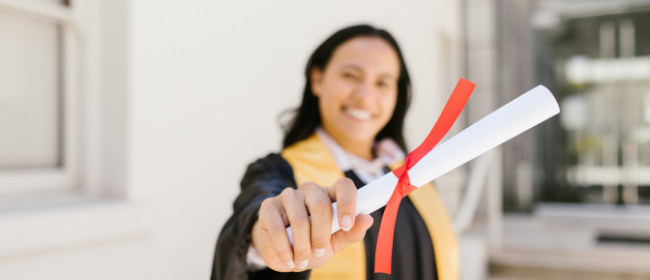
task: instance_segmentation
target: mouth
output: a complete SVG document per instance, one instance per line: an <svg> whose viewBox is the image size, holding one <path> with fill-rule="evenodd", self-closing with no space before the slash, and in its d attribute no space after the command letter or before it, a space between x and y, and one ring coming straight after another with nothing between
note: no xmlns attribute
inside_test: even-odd
<svg viewBox="0 0 650 280"><path fill-rule="evenodd" d="M345 107L343 110L345 114L355 119L363 121L371 120L373 118L373 114L369 111L366 110L353 108Z"/></svg>

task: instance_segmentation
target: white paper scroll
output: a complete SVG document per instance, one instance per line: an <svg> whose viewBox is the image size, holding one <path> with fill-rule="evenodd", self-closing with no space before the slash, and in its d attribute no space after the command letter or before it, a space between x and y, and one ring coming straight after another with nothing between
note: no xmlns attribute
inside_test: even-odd
<svg viewBox="0 0 650 280"><path fill-rule="evenodd" d="M418 188L471 160L542 122L560 112L559 106L552 94L546 87L539 85L470 126L447 141L438 145L426 155L408 171L411 184ZM358 190L356 215L363 214L369 214L386 205L399 179L390 172ZM339 231L340 227L338 223L336 202L332 204L333 210L332 233ZM291 227L287 227L287 231L291 244L293 244Z"/></svg>

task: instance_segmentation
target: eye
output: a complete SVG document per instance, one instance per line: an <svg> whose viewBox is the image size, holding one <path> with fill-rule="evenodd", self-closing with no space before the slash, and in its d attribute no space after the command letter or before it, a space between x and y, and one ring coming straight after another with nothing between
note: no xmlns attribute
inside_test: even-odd
<svg viewBox="0 0 650 280"><path fill-rule="evenodd" d="M377 82L377 85L378 87L383 89L387 89L391 88L392 84L393 83L390 83L384 80L381 80Z"/></svg>
<svg viewBox="0 0 650 280"><path fill-rule="evenodd" d="M354 80L358 80L358 76L354 73L350 72L343 72L342 76L347 79Z"/></svg>

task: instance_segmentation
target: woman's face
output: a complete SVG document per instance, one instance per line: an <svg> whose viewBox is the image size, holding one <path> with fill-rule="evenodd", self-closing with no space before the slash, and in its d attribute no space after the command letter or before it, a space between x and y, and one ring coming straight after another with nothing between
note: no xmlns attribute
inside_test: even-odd
<svg viewBox="0 0 650 280"><path fill-rule="evenodd" d="M314 68L311 72L312 90L319 99L319 108L323 127L341 146L372 145L375 137L379 132L389 121L394 111L398 93L397 84L400 69L399 58L395 51L387 42L380 38L370 37L356 37L340 45L334 52L324 71Z"/></svg>

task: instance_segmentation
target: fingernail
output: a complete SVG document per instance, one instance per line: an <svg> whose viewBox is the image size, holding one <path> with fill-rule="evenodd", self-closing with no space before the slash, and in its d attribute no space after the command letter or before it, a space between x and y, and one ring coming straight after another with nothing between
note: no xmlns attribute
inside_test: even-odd
<svg viewBox="0 0 650 280"><path fill-rule="evenodd" d="M324 255L325 251L325 249L323 248L319 249L315 249L314 252L315 256L320 257Z"/></svg>
<svg viewBox="0 0 650 280"><path fill-rule="evenodd" d="M299 261L298 265L300 269L302 269L306 268L308 264L308 260L301 260L303 261Z"/></svg>
<svg viewBox="0 0 650 280"><path fill-rule="evenodd" d="M295 266L294 262L292 261L294 260L289 260L291 261L286 262L287 267L290 267L288 268L293 269Z"/></svg>
<svg viewBox="0 0 650 280"><path fill-rule="evenodd" d="M347 215L343 217L341 221L341 227L344 231L348 231L350 230L352 226L352 222L350 217Z"/></svg>

